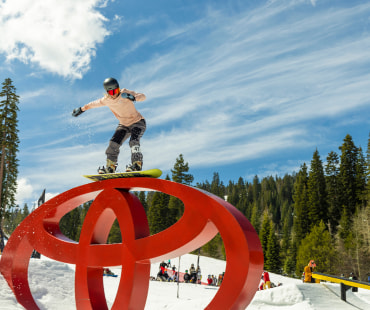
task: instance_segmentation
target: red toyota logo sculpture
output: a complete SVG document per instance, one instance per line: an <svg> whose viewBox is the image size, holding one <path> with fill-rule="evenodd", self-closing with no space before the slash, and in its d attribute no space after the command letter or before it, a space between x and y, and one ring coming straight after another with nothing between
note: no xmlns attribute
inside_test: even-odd
<svg viewBox="0 0 370 310"><path fill-rule="evenodd" d="M12 234L4 250L0 265L0 270L20 303L28 310L39 309L32 296L28 282L28 264L33 249L54 260L76 265L75 281L76 309L108 309L103 288L103 266L123 266L118 291L112 309L144 309L148 292L150 272L150 264L188 253L200 247L209 241L219 232L224 243L227 261L223 282L215 296L205 309L245 309L255 295L263 268L263 253L257 233L247 219L234 207L220 198L202 190L165 180L148 178L135 178L109 180L91 183L71 189L49 200L29 215ZM145 212L139 200L128 190L156 190L179 198L185 205L184 213L180 220L168 229L151 236ZM64 215L84 203L94 199L85 218L78 243L65 237L59 229L59 222ZM122 244L106 244L111 227L116 217L121 228Z"/></svg>

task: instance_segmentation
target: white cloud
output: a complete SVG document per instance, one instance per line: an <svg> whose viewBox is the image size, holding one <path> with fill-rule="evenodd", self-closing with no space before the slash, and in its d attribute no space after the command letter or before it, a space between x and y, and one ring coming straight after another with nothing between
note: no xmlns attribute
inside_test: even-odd
<svg viewBox="0 0 370 310"><path fill-rule="evenodd" d="M32 183L36 183L36 187L34 187L31 183L30 185L30 180L31 179L22 177L17 180L18 186L16 196L16 204L20 206L22 208L25 203L27 203L29 208L31 208L37 206L38 200L41 195L43 190L40 186L40 182L37 182L37 178L33 179ZM45 202L54 197L58 195L59 193L46 192L45 195ZM33 201L32 205L28 205L30 201Z"/></svg>
<svg viewBox="0 0 370 310"><path fill-rule="evenodd" d="M102 42L109 33L104 26L105 18L94 8L101 4L101 0L83 0L79 1L69 0L60 1L56 0L38 0L34 1L22 0L6 0L0 3L0 53L4 53L8 61L16 59L22 62L39 66L45 70L65 77L80 78L89 68L91 58L95 56L96 45Z"/></svg>
<svg viewBox="0 0 370 310"><path fill-rule="evenodd" d="M28 200L33 197L34 193L34 190L32 185L30 184L28 179L26 178L21 178L16 182L18 183L16 197L16 204L17 204L21 207L23 207L24 202L30 201Z"/></svg>

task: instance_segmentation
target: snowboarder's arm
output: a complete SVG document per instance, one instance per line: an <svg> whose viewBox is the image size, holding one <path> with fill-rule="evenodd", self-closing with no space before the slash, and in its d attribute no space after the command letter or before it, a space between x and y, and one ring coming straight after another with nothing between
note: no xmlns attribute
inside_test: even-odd
<svg viewBox="0 0 370 310"><path fill-rule="evenodd" d="M135 97L135 101L144 101L146 98L145 94L139 93L137 93L135 92L124 88L124 89L121 90L122 93L127 93L133 95Z"/></svg>
<svg viewBox="0 0 370 310"><path fill-rule="evenodd" d="M95 108L98 107L104 106L103 99L103 98L96 100L91 102L87 104L82 107L81 108L81 109L83 112L89 109Z"/></svg>

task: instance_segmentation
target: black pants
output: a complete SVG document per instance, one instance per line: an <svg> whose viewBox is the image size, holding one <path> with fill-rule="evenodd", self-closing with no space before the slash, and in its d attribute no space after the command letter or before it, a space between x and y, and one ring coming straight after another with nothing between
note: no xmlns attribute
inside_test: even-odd
<svg viewBox="0 0 370 310"><path fill-rule="evenodd" d="M129 144L131 151L131 159L132 163L136 161L143 161L143 156L140 149L140 140L144 133L146 129L146 124L145 119L141 119L141 120L134 124L130 126L126 126L119 124L113 136L110 141L107 149L106 150L107 159L117 163L121 145L130 137Z"/></svg>

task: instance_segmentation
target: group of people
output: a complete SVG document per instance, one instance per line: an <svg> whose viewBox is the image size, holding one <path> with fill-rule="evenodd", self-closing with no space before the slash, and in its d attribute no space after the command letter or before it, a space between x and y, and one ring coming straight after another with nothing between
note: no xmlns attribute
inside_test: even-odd
<svg viewBox="0 0 370 310"><path fill-rule="evenodd" d="M214 275L208 275L207 282L208 285L213 286L220 286L222 282L224 274L225 273L221 274L220 274L218 278Z"/></svg>
<svg viewBox="0 0 370 310"><path fill-rule="evenodd" d="M178 273L175 266L171 266L171 263L169 259L167 263L163 261L161 263L159 267L159 271L157 275L157 280L171 282L177 282L178 280Z"/></svg>
<svg viewBox="0 0 370 310"><path fill-rule="evenodd" d="M177 282L179 279L179 274L175 266L171 266L170 260L167 262L162 261L159 266L159 270L157 276L154 280L164 281L169 282ZM188 283L201 284L202 277L201 270L200 266L195 267L194 264L191 264L190 268L186 270L182 277L180 277L180 282ZM221 285L223 279L224 273L221 273L218 278L213 275L208 275L207 282L208 285L217 286Z"/></svg>
<svg viewBox="0 0 370 310"><path fill-rule="evenodd" d="M197 266L197 268L195 268L194 264L191 264L190 268L189 270L185 270L184 278L184 282L187 283L194 283L200 284L202 278L200 266Z"/></svg>

